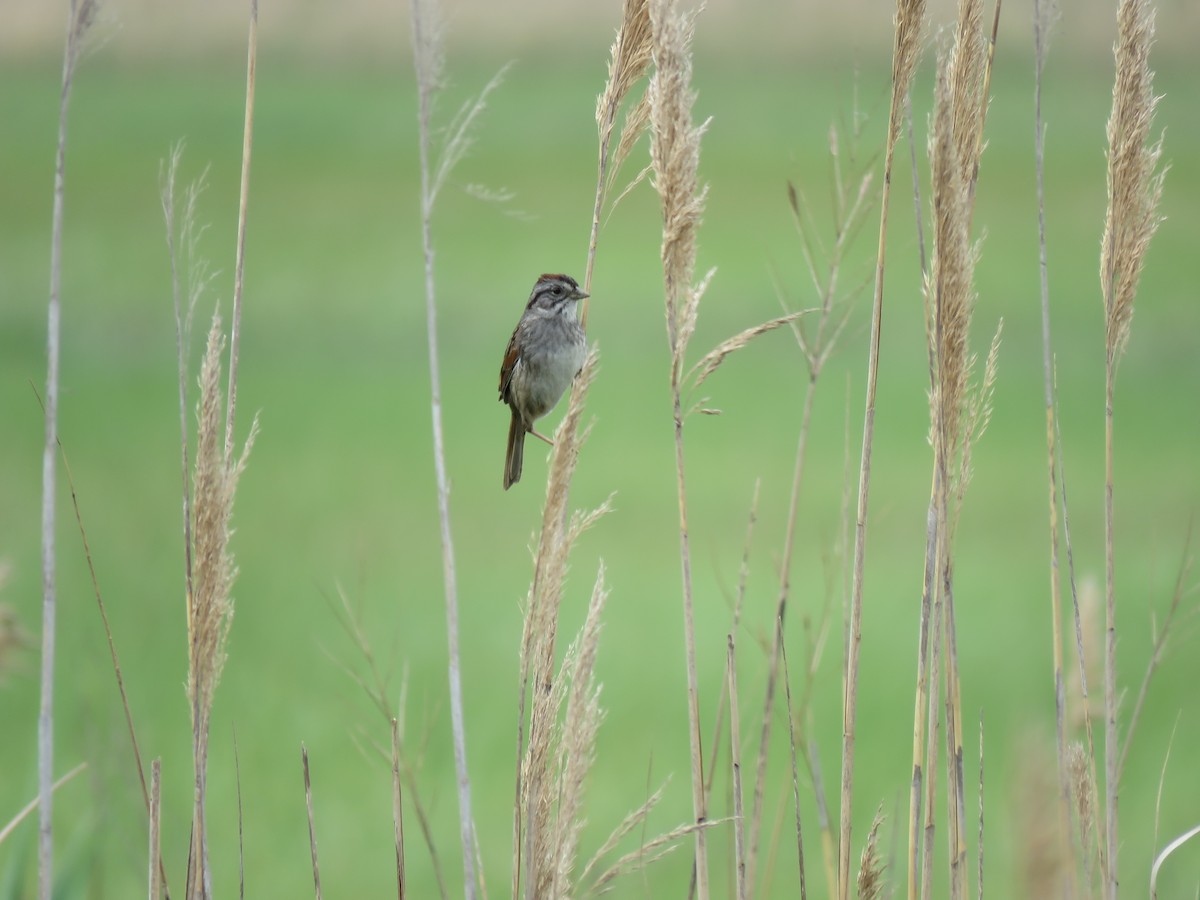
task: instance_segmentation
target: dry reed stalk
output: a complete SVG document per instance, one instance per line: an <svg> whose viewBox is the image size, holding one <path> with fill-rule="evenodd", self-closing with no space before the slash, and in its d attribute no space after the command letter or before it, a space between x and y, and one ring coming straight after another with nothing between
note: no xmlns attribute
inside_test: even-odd
<svg viewBox="0 0 1200 900"><path fill-rule="evenodd" d="M233 744L237 815L238 851L239 875L239 900L244 900L245 892L245 858L244 835L244 821L240 772L240 760L237 746L236 727L233 731Z"/></svg>
<svg viewBox="0 0 1200 900"><path fill-rule="evenodd" d="M246 89L236 245L234 283L229 348L229 370L224 452L227 458L232 457L234 450L234 431L237 391L237 376L240 353L240 337L244 289L245 242L246 231L251 154L253 143L253 131L257 41L258 0L251 0L248 40Z"/></svg>
<svg viewBox="0 0 1200 900"><path fill-rule="evenodd" d="M895 146L899 137L907 98L920 47L925 0L897 0L893 52L892 83L880 205L880 217L869 342L862 450L860 462L850 605L847 627L844 687L840 793L838 873L836 889L838 900L849 900L850 886L853 780L860 644L866 545L866 526L870 481L883 301L883 276L885 264L887 223Z"/></svg>
<svg viewBox="0 0 1200 900"><path fill-rule="evenodd" d="M1044 172L1045 164L1045 127L1042 116L1042 88L1049 36L1058 12L1056 0L1034 0L1035 89L1034 108L1035 134L1035 168L1038 215L1039 266L1043 361L1043 378L1047 457L1049 533L1049 565L1056 725L1056 752L1059 794L1058 810L1060 851L1067 861L1063 868L1068 896L1075 895L1074 878L1077 866L1071 859L1073 844L1071 837L1070 804L1071 784L1067 764L1067 722L1061 587L1058 509L1058 477L1056 465L1053 354L1050 325Z"/></svg>
<svg viewBox="0 0 1200 900"><path fill-rule="evenodd" d="M679 517L692 795L694 820L696 893L699 900L709 900L706 832L707 811L705 802L702 741L700 730L693 599L683 442L682 374L687 345L695 327L700 300L708 278L695 285L696 235L704 207L706 189L699 186L698 173L700 141L707 124L693 125L691 112L696 96L691 84L691 41L695 16L680 13L674 0L653 0L650 6L655 73L646 92L650 100L651 152L654 186L660 198L663 218L661 255L663 264L667 335L670 354L670 389L673 411L676 475Z"/></svg>
<svg viewBox="0 0 1200 900"><path fill-rule="evenodd" d="M979 773L978 796L978 822L977 845L978 850L977 871L977 900L983 900L984 870L984 821L984 717L981 709L979 724Z"/></svg>
<svg viewBox="0 0 1200 900"><path fill-rule="evenodd" d="M789 743L793 799L797 840L798 878L800 896L801 900L807 900L806 869L803 845L803 830L800 801L796 741L795 719L793 711L787 661L786 646L780 638L781 661L784 675L785 706L787 711L789 730ZM828 819L823 798L823 787L814 752L807 760L818 801L818 808L826 852L826 870L827 879L832 879L832 864L831 860ZM777 627L782 627L780 622Z"/></svg>
<svg viewBox="0 0 1200 900"><path fill-rule="evenodd" d="M727 648L726 667L730 714L730 735L732 786L733 794L735 882L736 886L735 897L739 900L745 900L749 896L747 879L745 831L742 794L740 743L740 721L738 712L735 640L731 631L727 636Z"/></svg>
<svg viewBox="0 0 1200 900"><path fill-rule="evenodd" d="M648 120L648 108L643 97L627 115L618 143L616 158L612 157L610 144L619 111L630 92L648 71L652 60L651 45L652 35L648 0L623 0L621 24L611 50L606 85L598 98L595 116L598 130L598 172L584 284L584 290L590 293L602 211L612 178L644 130ZM580 321L586 329L590 299L584 298Z"/></svg>
<svg viewBox="0 0 1200 900"><path fill-rule="evenodd" d="M159 900L162 894L161 832L161 759L155 758L151 764L151 779L149 813L149 875L149 900Z"/></svg>
<svg viewBox="0 0 1200 900"><path fill-rule="evenodd" d="M760 479L756 479L754 488L743 546L737 586L730 628L730 632L736 633L740 625L749 573L749 560L754 528L757 521L759 496L761 484ZM723 732L727 698L724 693L719 697L713 730L713 739L708 762L705 789L706 807L710 802L717 768L716 764L719 756L720 738ZM728 662L722 679L728 678Z"/></svg>
<svg viewBox="0 0 1200 900"><path fill-rule="evenodd" d="M49 291L47 311L47 375L45 393L45 437L42 462L42 616L40 693L38 727L38 783L39 787L38 894L40 900L50 900L52 889L53 820L52 815L53 790L54 680L56 640L56 476L61 316L61 282L68 106L75 70L80 57L83 41L95 17L98 5L92 0L71 0L67 26L62 72L52 209Z"/></svg>
<svg viewBox="0 0 1200 900"><path fill-rule="evenodd" d="M418 136L421 182L421 214L428 355L430 371L431 418L448 640L448 673L465 897L474 900L478 892L475 863L476 833L472 812L462 695L457 582L449 503L449 479L446 465L443 428L432 227L432 215L438 193L449 174L471 145L471 129L484 108L487 96L499 82L499 74L488 83L475 100L466 104L452 124L435 169L431 154L433 101L442 84L443 34L435 0L415 0L411 5L414 60L418 97Z"/></svg>
<svg viewBox="0 0 1200 900"><path fill-rule="evenodd" d="M1151 142L1151 131L1156 103L1149 55L1154 36L1154 12L1149 0L1121 0L1118 8L1113 105L1107 128L1108 150L1107 187L1108 199L1100 263L1100 276L1105 318L1105 670L1105 898L1115 900L1118 888L1118 802L1120 742L1117 725L1116 635L1114 565L1113 463L1114 399L1117 366L1128 340L1137 287L1148 247L1159 222L1158 208L1165 172L1159 169L1162 141Z"/></svg>
<svg viewBox="0 0 1200 900"><path fill-rule="evenodd" d="M319 866L312 797L309 761L306 746L301 742L303 776L307 819L310 842L310 851L316 900L321 900L322 894L319 870Z"/></svg>

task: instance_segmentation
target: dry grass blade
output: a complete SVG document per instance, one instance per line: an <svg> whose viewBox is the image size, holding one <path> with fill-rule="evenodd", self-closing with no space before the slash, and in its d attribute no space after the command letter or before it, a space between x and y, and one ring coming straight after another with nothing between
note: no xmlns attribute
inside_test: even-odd
<svg viewBox="0 0 1200 900"><path fill-rule="evenodd" d="M803 832L800 801L795 714L793 708L788 670L786 647L782 639L782 622L777 622L777 629L784 676L785 698L789 729L789 745L798 860L798 871L799 891L801 900L806 900L807 895ZM828 819L825 807L823 783L815 752L807 757L817 800L818 810L823 834L828 834ZM832 876L832 865L827 866L827 876Z"/></svg>
<svg viewBox="0 0 1200 900"><path fill-rule="evenodd" d="M309 759L306 747L303 742L301 743L304 788L308 828L310 841L310 851L316 900L321 900L322 894L321 888L313 806L309 763Z"/></svg>
<svg viewBox="0 0 1200 900"><path fill-rule="evenodd" d="M813 309L806 309L777 317L746 329L722 342L697 362L689 372L692 382L691 386L694 391L714 372L719 368L729 355L746 347L753 339L793 322L802 316L817 311Z"/></svg>
<svg viewBox="0 0 1200 900"><path fill-rule="evenodd" d="M40 794L22 808L9 822L0 828L0 845L4 842L26 818L40 807ZM52 784L52 791L56 791L87 768L87 763L81 763L75 767Z"/></svg>
<svg viewBox="0 0 1200 900"><path fill-rule="evenodd" d="M245 246L254 114L255 82L257 46L258 0L251 0L248 41L245 106L235 261L235 270L229 348L229 370L224 452L227 458L233 456L238 366L240 356L240 337L244 289Z"/></svg>
<svg viewBox="0 0 1200 900"><path fill-rule="evenodd" d="M392 799L398 900L404 900L406 893L406 886L401 778L400 771L400 736L397 718L391 718L392 756L391 760L392 790Z"/></svg>
<svg viewBox="0 0 1200 900"><path fill-rule="evenodd" d="M640 806L628 814L617 827L613 830L605 841L596 851L584 867L579 877L578 882L584 882L603 858L613 851L620 841L638 827L644 824L652 811L661 800L665 789L665 785L657 790Z"/></svg>
<svg viewBox="0 0 1200 900"><path fill-rule="evenodd" d="M596 878L586 889L586 895L596 896L610 891L618 878L641 870L675 850L680 840L699 830L704 830L727 823L728 819L716 819L697 824L690 823L679 826L646 842L637 849L622 856Z"/></svg>
<svg viewBox="0 0 1200 900"><path fill-rule="evenodd" d="M1157 884L1158 876L1162 866L1172 854L1187 842L1200 835L1200 825L1197 825L1175 838L1156 856L1152 866L1150 878L1150 893L1152 900L1157 900Z"/></svg>

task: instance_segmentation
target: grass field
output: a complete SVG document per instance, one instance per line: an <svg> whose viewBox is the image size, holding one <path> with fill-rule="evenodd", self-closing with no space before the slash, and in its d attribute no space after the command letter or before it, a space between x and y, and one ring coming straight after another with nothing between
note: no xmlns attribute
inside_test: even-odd
<svg viewBox="0 0 1200 900"><path fill-rule="evenodd" d="M450 885L461 879L446 687L445 638L431 448L416 179L415 94L408 65L357 65L266 51L260 56L240 391L243 430L256 409L263 425L237 500L237 613L214 714L209 813L217 894L233 896L238 880L234 739L239 757L249 895L305 897L311 889L299 743L310 753L323 883L331 895L381 896L393 884L388 766L367 746L387 743L387 726L341 667L361 664L334 611L340 589L360 611L397 695L406 684L406 742ZM80 69L71 108L65 246L61 428L145 758L163 758L165 863L181 891L191 797L173 315L158 186L159 162L182 137L187 177L209 168L203 249L222 272L197 316L229 303L242 115L242 62L113 64L102 50ZM468 748L489 894L501 896L509 879L518 639L544 482L543 449L530 443L523 483L500 491L506 412L493 398L501 351L538 272L583 272L595 166L593 111L609 34L581 43L572 58L521 58L492 97L474 146L435 215L447 448L460 585ZM992 426L981 443L957 541L956 589L969 773L978 770L977 716L986 722L986 886L991 896L1020 896L1030 771L1055 784L1031 65L1024 48L1000 47L975 219L983 240L974 344L982 355L999 316L1005 326ZM598 664L606 713L590 789L584 857L662 780L672 778L651 833L690 818L678 545L656 199L644 186L618 208L602 232L589 331L603 354L573 503L591 508L615 491L615 510L580 543L563 632L578 628L600 558L612 589ZM1128 713L1177 574L1200 489L1196 276L1200 220L1200 123L1194 115L1195 69L1186 58L1158 60L1168 173L1163 225L1151 249L1117 393L1116 499L1120 669ZM887 56L840 62L712 54L697 59L698 114L713 116L700 168L711 189L698 263L719 268L701 311L695 352L778 312L777 282L795 307L811 304L785 189L791 179L820 212L830 195L825 132L858 101L863 159L878 155L887 110ZM854 854L878 805L902 823L910 765L913 679L929 473L927 371L906 150L893 210L865 600ZM769 634L805 372L792 338L779 331L734 358L704 388L721 417L693 417L687 431L703 717L711 724L722 684L726 630L754 482L762 481L739 671L745 723L760 704L765 664L754 643ZM13 569L0 597L38 632L41 414L31 386L44 382L45 300L59 64L51 59L4 63L0 85L0 555ZM1076 565L1082 582L1102 579L1103 328L1097 275L1111 63L1051 64L1046 85L1048 220L1052 313ZM64 897L127 897L144 890L146 827L115 683L66 490L60 512L57 768L90 767L56 797L57 863ZM1200 733L1194 620L1177 627L1133 743L1122 794L1122 883L1140 892L1156 848L1195 823ZM818 391L786 639L795 672L826 598L843 590L836 560L843 475L861 440L866 306ZM37 639L0 684L0 823L36 794ZM816 684L813 727L830 791L836 785L841 723L839 610ZM796 896L785 729L777 728L767 802L784 823L763 896ZM0 898L33 896L36 828L29 821L0 848ZM620 885L619 896L684 896L690 851ZM503 62L452 55L443 120ZM1185 848L1163 875L1160 897L1194 888L1199 852ZM410 819L409 866L413 896L433 896L433 870ZM843 273L847 284L869 275L877 219L870 220ZM508 204L484 203L457 189L472 183L514 192ZM931 94L927 64L913 95L920 136ZM714 836L714 884L725 887L727 828ZM810 863L819 856L811 791L804 802ZM1174 733L1160 806L1155 794Z"/></svg>

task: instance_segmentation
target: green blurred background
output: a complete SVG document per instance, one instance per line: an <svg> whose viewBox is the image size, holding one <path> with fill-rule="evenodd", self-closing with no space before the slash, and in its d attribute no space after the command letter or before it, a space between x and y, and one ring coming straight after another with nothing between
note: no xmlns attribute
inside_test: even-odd
<svg viewBox="0 0 1200 900"><path fill-rule="evenodd" d="M405 6L362 2L335 9L300 3L262 6L239 398L241 433L257 410L263 426L236 502L237 610L213 719L208 809L216 893L232 895L238 878L234 740L239 754L247 888L252 896L305 896L311 889L299 745L309 748L323 885L331 895L380 895L393 889L389 773L370 745L388 741L386 724L342 667L363 668L333 609L339 589L361 613L395 699L406 684L406 744L452 894L461 878L446 684L445 631L433 473L417 189L415 98ZM171 885L182 890L191 799L173 311L158 185L160 160L185 139L184 179L208 170L202 250L221 272L198 310L195 355L211 309L230 302L244 90L244 9L233 3L177 8L134 2L109 5L71 96L64 253L61 428L145 759L163 758L165 856ZM504 63L515 62L482 118L474 148L444 191L435 220L444 411L459 584L469 760L489 894L502 896L509 877L519 634L546 469L542 449L531 443L523 482L506 494L499 487L507 414L494 398L500 353L538 272L583 272L595 170L594 108L619 5L448 3L448 84L437 109L442 123ZM999 316L1006 319L993 423L980 445L957 540L956 588L969 780L978 772L977 719L986 727L986 886L992 896L1018 896L1055 773L1029 5L1005 7L974 220L983 239L973 344L983 354ZM589 332L603 354L572 502L590 508L615 492L614 509L577 547L561 628L575 632L601 558L611 590L598 668L606 711L588 797L583 858L660 782L671 779L647 836L690 818L678 541L656 198L640 186L602 230ZM735 331L779 313L778 287L795 307L813 303L786 198L789 179L807 197L829 239L828 127L861 117L860 162L878 158L887 111L890 6L712 2L697 22L696 116L712 116L700 169L710 187L698 267L719 269L702 305L693 358ZM1127 714L1180 569L1200 483L1196 280L1200 211L1195 8L1173 1L1161 9L1156 84L1171 170L1116 396L1117 591ZM12 568L1 594L32 638L0 684L0 821L36 794L41 416L32 385L43 386L50 213L63 11L26 3L11 14L0 71L0 555ZM855 858L875 810L906 816L917 619L930 462L917 252L905 146L893 209L868 550L855 802ZM723 416L691 418L686 432L704 736L711 739L746 520L756 479L762 486L740 645L744 761L753 756L786 513L806 373L792 337L779 331L732 359L702 390ZM1113 9L1067 3L1054 37L1046 84L1049 274L1076 572L1094 591L1102 575L1103 341L1097 259L1104 207L1104 128L1110 103ZM55 798L57 870L64 896L125 897L144 891L146 830L137 780L104 637L64 482L60 499L56 768L90 767ZM787 638L795 689L827 597L839 593L839 523L844 474L860 443L867 303L860 299L845 341L818 388L798 530ZM1140 892L1157 846L1197 821L1197 637L1191 617L1177 625L1130 752L1122 794L1122 884ZM785 722L777 717L767 792L765 896L796 896ZM832 800L840 755L840 613L836 607L813 698L813 735ZM0 847L0 896L33 896L36 837L32 819ZM683 896L687 848L618 888L619 896ZM409 812L408 868L414 897L434 895L434 872ZM872 214L842 271L845 286L869 277L878 218ZM1185 848L1165 869L1160 897L1195 886L1200 851ZM823 891L812 788L802 784L811 889ZM923 149L933 53L927 53L913 97L918 146ZM713 878L727 892L729 827L713 832ZM512 191L507 204L475 200L470 185ZM952 21L948 3L931 4L933 26ZM727 787L718 787L714 815L728 814Z"/></svg>

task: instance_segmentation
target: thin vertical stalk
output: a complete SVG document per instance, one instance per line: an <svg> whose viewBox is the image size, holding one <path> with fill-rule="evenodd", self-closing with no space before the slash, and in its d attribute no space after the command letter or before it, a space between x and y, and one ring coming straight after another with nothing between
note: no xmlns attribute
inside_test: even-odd
<svg viewBox="0 0 1200 900"><path fill-rule="evenodd" d="M464 896L471 900L477 895L474 859L475 836L466 753L460 663L456 568L450 522L449 487L445 457L438 342L432 215L437 186L431 177L429 143L431 139L432 97L436 87L436 74L432 69L435 37L424 33L423 2L416 0L411 5L418 87L419 148L421 179L421 225L423 245L427 332L430 376L431 412L447 624L449 664L448 669L464 879Z"/></svg>
<svg viewBox="0 0 1200 900"><path fill-rule="evenodd" d="M862 449L860 462L849 618L846 637L839 826L838 900L849 900L850 889L853 776L866 543L866 527L870 483L883 303L883 281L886 253L886 236L895 146L899 137L907 95L918 52L925 0L897 0L893 57L892 85L884 163L884 170L868 354Z"/></svg>
<svg viewBox="0 0 1200 900"><path fill-rule="evenodd" d="M1052 0L1034 0L1035 86L1034 110L1035 126L1035 172L1038 213L1039 267L1043 361L1043 379L1046 433L1050 554L1049 567L1056 733L1056 752L1059 782L1058 808L1060 853L1067 862L1062 868L1067 880L1064 888L1068 897L1075 896L1074 880L1076 868L1072 861L1074 844L1071 838L1071 780L1067 763L1066 711L1064 664L1064 635L1060 576L1058 508L1058 485L1052 342L1050 325L1044 170L1045 154L1045 127L1042 116L1042 87L1049 29L1052 23Z"/></svg>
<svg viewBox="0 0 1200 900"><path fill-rule="evenodd" d="M38 727L38 771L39 815L38 846L38 895L41 900L49 900L52 892L53 820L53 746L54 680L56 645L56 502L61 315L61 285L67 127L70 92L82 41L94 14L94 4L89 0L71 0L63 62L52 208L51 243L47 324L47 373L44 404L45 434L42 461L42 641Z"/></svg>
<svg viewBox="0 0 1200 900"><path fill-rule="evenodd" d="M246 93L237 231L235 257L235 270L229 348L230 353L225 438L225 458L231 461L235 459L233 451L241 323L243 306L245 247L251 153L252 149L257 43L258 0L251 0L248 44Z"/></svg>
<svg viewBox="0 0 1200 900"><path fill-rule="evenodd" d="M1113 449L1113 405L1115 373L1113 364L1106 366L1105 387L1105 476L1104 499L1105 567L1105 665L1104 669L1105 749L1105 855L1107 860L1104 895L1108 900L1117 900L1118 809L1118 772L1119 738L1117 726L1115 595L1114 580Z"/></svg>
<svg viewBox="0 0 1200 900"><path fill-rule="evenodd" d="M735 640L731 631L727 637L727 663L726 667L730 712L730 735L732 782L734 814L735 862L736 900L746 900L748 893L745 829L743 806L740 749L740 725L738 709Z"/></svg>
<svg viewBox="0 0 1200 900"><path fill-rule="evenodd" d="M149 900L158 900L162 893L161 862L161 836L160 832L161 814L161 759L155 758L151 765L151 781L149 801Z"/></svg>

